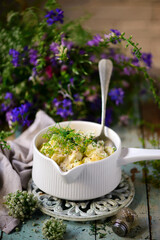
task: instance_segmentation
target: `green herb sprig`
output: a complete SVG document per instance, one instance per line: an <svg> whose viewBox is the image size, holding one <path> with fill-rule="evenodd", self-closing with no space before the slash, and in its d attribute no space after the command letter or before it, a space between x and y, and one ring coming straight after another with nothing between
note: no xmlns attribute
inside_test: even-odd
<svg viewBox="0 0 160 240"><path fill-rule="evenodd" d="M59 126L60 127L54 126L50 128L49 128L47 132L42 137L50 141L52 140L55 141L55 145L54 146L55 148L61 146L61 149L63 149L64 153L69 153L73 150L77 148L78 148L79 151L83 153L88 145L93 142L93 137L92 135L88 136L86 136L83 134L79 132L77 132L73 129L71 129L68 125L67 127L63 127ZM50 143L44 143L46 145Z"/></svg>
<svg viewBox="0 0 160 240"><path fill-rule="evenodd" d="M3 131L3 129L0 133L0 147L3 149L8 148L6 149L11 149L9 144L7 142L6 138L12 135L13 134L12 130L11 132L7 131Z"/></svg>

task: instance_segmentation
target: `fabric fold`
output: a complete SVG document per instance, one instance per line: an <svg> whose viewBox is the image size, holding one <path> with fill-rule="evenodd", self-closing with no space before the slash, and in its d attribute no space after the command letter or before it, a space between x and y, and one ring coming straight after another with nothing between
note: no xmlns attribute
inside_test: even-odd
<svg viewBox="0 0 160 240"><path fill-rule="evenodd" d="M33 152L32 145L34 137L40 130L51 125L55 123L54 120L41 110L37 112L35 120L32 125L19 136L19 137L12 141L8 141L11 147L11 150L5 149L0 149L0 229L8 234L19 224L19 220L16 219L8 215L7 210L3 203L5 201L3 197L12 192L16 192L18 190L22 190L22 188L27 189L28 182L31 177L32 168Z"/></svg>

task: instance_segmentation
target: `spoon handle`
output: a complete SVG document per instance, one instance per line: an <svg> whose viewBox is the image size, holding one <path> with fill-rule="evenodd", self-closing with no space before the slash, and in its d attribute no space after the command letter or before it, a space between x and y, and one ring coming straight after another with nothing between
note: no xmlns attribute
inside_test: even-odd
<svg viewBox="0 0 160 240"><path fill-rule="evenodd" d="M105 123L106 111L106 105L108 93L109 84L111 75L112 73L113 65L111 60L107 59L101 59L99 62L98 66L99 70L100 81L101 87L101 93L102 107L101 120L101 124L102 128L101 129L101 133L104 132Z"/></svg>

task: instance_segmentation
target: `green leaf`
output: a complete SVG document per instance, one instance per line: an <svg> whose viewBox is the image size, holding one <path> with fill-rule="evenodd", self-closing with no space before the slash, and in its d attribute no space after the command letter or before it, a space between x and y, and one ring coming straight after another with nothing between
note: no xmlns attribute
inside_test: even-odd
<svg viewBox="0 0 160 240"><path fill-rule="evenodd" d="M10 11L7 15L7 22L10 26L13 25L19 25L20 23L20 16L19 12Z"/></svg>

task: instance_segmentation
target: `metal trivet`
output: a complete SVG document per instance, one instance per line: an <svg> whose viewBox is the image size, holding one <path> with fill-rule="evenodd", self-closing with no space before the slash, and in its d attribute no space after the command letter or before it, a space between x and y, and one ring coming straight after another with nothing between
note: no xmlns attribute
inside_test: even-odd
<svg viewBox="0 0 160 240"><path fill-rule="evenodd" d="M43 192L35 185L32 179L29 182L28 187L28 191L33 193L38 199L39 203L39 207L42 212L48 215L66 220L77 221L87 221L96 220L112 216L116 214L120 209L129 205L132 201L134 197L135 193L134 186L129 176L123 172L121 181L117 188L110 193L98 198L90 200L80 201L73 201L61 199L50 195Z"/></svg>

